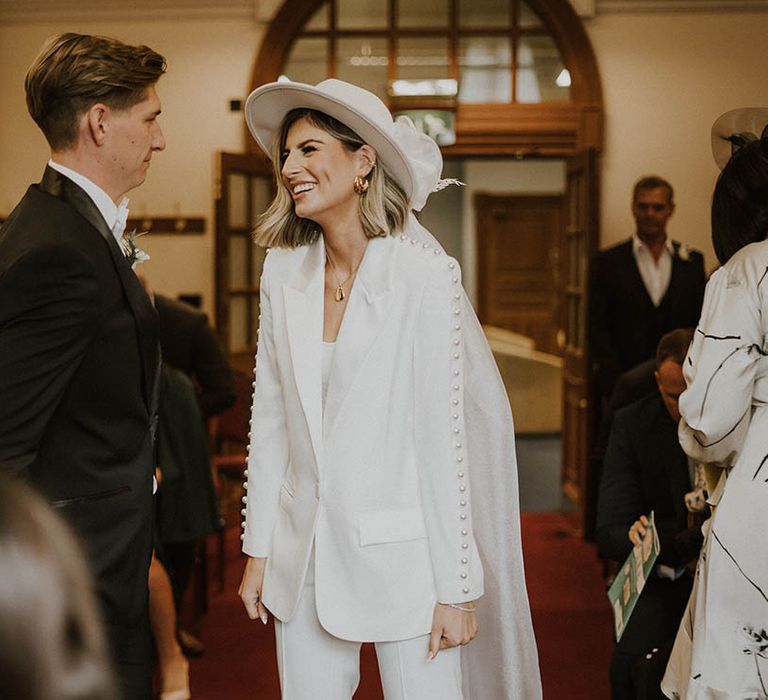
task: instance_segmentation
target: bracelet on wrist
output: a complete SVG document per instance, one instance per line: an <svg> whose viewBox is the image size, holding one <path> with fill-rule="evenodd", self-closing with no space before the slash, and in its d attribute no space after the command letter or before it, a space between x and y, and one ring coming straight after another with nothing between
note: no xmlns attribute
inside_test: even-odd
<svg viewBox="0 0 768 700"><path fill-rule="evenodd" d="M463 612L472 613L476 611L476 607L468 607L456 604L450 603L444 603L442 604L452 608Z"/></svg>

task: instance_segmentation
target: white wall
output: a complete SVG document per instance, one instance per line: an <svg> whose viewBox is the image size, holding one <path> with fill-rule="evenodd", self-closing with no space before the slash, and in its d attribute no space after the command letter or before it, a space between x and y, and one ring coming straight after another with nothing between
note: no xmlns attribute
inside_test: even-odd
<svg viewBox="0 0 768 700"><path fill-rule="evenodd" d="M654 172L670 180L676 191L677 210L668 227L671 235L704 251L709 270L717 264L710 242L709 209L711 194L718 171L710 154L710 127L719 114L740 106L768 106L768 82L765 70L765 43L768 32L768 12L731 14L630 14L600 15L584 22L595 51L602 80L606 113L606 136L602 175L602 246L610 245L630 235L633 225L630 210L631 189L637 177Z"/></svg>
<svg viewBox="0 0 768 700"><path fill-rule="evenodd" d="M0 215L6 217L29 183L38 181L48 156L47 144L25 109L23 83L25 73L46 36L63 31L107 34L133 44L144 43L166 56L169 71L157 85L164 112L159 119L167 137L167 149L154 157L146 183L130 194L132 214L161 216L179 214L205 217L208 223L207 234L177 236L153 234L142 238L142 245L153 258L140 268L155 289L174 296L178 293L201 293L206 311L213 312L213 237L214 157L216 150L242 151L244 147L243 115L229 112L229 99L245 97L263 29L253 21L233 20L157 20L141 22L132 20L108 23L80 22L69 24L0 24L0 83L4 88L0 115Z"/></svg>

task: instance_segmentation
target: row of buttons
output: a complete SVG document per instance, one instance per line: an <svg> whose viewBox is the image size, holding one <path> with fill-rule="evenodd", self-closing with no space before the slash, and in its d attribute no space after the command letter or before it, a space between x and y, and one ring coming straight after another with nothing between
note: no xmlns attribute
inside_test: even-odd
<svg viewBox="0 0 768 700"><path fill-rule="evenodd" d="M464 458L464 449L461 441L462 419L460 394L461 390L460 379L462 370L461 353L461 293L459 285L460 282L455 262L450 262L448 266L452 274L452 292L453 313L455 320L453 327L452 348L451 352L452 360L451 372L453 379L452 390L456 395L451 399L454 445L456 451L456 462L459 496L459 517L461 524L462 549L460 577L465 584L461 591L465 594L469 594L470 590L468 586L468 567L469 531L466 525L468 514L466 475L462 465Z"/></svg>
<svg viewBox="0 0 768 700"><path fill-rule="evenodd" d="M247 506L248 472L249 474L247 467L243 473L244 481L243 488L246 492L241 499L244 506ZM244 531L246 527L246 507L241 510L241 515L243 516L243 520L241 524L241 527ZM256 381L253 381L252 386L253 390L251 400L251 405L253 405L255 399ZM247 454L249 455L251 448L249 435L249 442L246 447ZM245 535L243 532L240 536L241 541L245 540ZM249 430L252 425L252 418L249 418ZM258 340L260 340L260 327L257 333ZM259 314L259 321L261 320L261 316ZM254 367L254 376L256 372Z"/></svg>
<svg viewBox="0 0 768 700"><path fill-rule="evenodd" d="M462 465L464 461L464 452L461 440L462 423L461 402L461 388L460 380L462 371L461 350L462 345L460 320L462 295L460 287L459 272L455 262L447 263L452 275L452 314L454 318L451 351L451 387L452 391L451 408L453 442L456 450L456 463L459 497L459 512L461 543L460 568L459 576L463 583L462 594L470 594L468 569L469 563L469 543L467 485L466 475ZM419 243L417 239L402 234L399 239L416 247ZM424 251L431 251L436 255L441 254L441 250L424 242L421 246Z"/></svg>

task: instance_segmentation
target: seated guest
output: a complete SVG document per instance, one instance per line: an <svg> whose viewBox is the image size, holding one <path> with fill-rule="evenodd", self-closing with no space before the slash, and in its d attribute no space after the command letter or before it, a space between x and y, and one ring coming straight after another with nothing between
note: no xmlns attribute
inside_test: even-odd
<svg viewBox="0 0 768 700"><path fill-rule="evenodd" d="M94 593L94 585L79 545L61 517L23 483L1 476L0 481L0 630L0 698L32 700L113 700L117 695L102 622Z"/></svg>
<svg viewBox="0 0 768 700"><path fill-rule="evenodd" d="M585 538L594 542L597 513L597 498L600 486L606 449L614 416L618 410L651 393L656 392L656 361L655 357L637 365L620 376L616 384L606 408L601 413L597 432L589 459L590 463L587 479L588 495L585 506ZM618 568L613 561L604 561L604 573L608 587Z"/></svg>
<svg viewBox="0 0 768 700"><path fill-rule="evenodd" d="M664 650L669 650L690 593L692 581L688 565L696 561L702 543L701 522L703 515L689 511L702 508L702 499L689 496L698 486L695 465L690 464L678 441L677 426L679 420L678 397L686 389L681 367L693 335L691 329L679 329L664 335L658 345L655 376L658 390L618 411L613 421L605 457L597 513L597 544L601 557L623 562L636 544L641 542L648 523L647 517L653 510L660 543L660 552L654 573L649 577L621 639L615 646L610 672L613 700L626 700L641 697L663 698L659 686L665 663ZM652 689L648 695L640 695L640 687ZM653 663L647 663L647 655L653 656Z"/></svg>

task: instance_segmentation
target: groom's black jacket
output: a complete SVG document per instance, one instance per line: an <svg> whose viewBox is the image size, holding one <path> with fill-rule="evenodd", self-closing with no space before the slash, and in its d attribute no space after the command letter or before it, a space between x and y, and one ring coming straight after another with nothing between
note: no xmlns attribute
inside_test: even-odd
<svg viewBox="0 0 768 700"><path fill-rule="evenodd" d="M153 449L153 421L159 355L155 311L94 203L80 187L48 167L40 184L31 186L0 230L0 470L20 474L42 492L82 537L113 638L119 638L122 630L136 628L146 614L148 566L151 548Z"/></svg>

